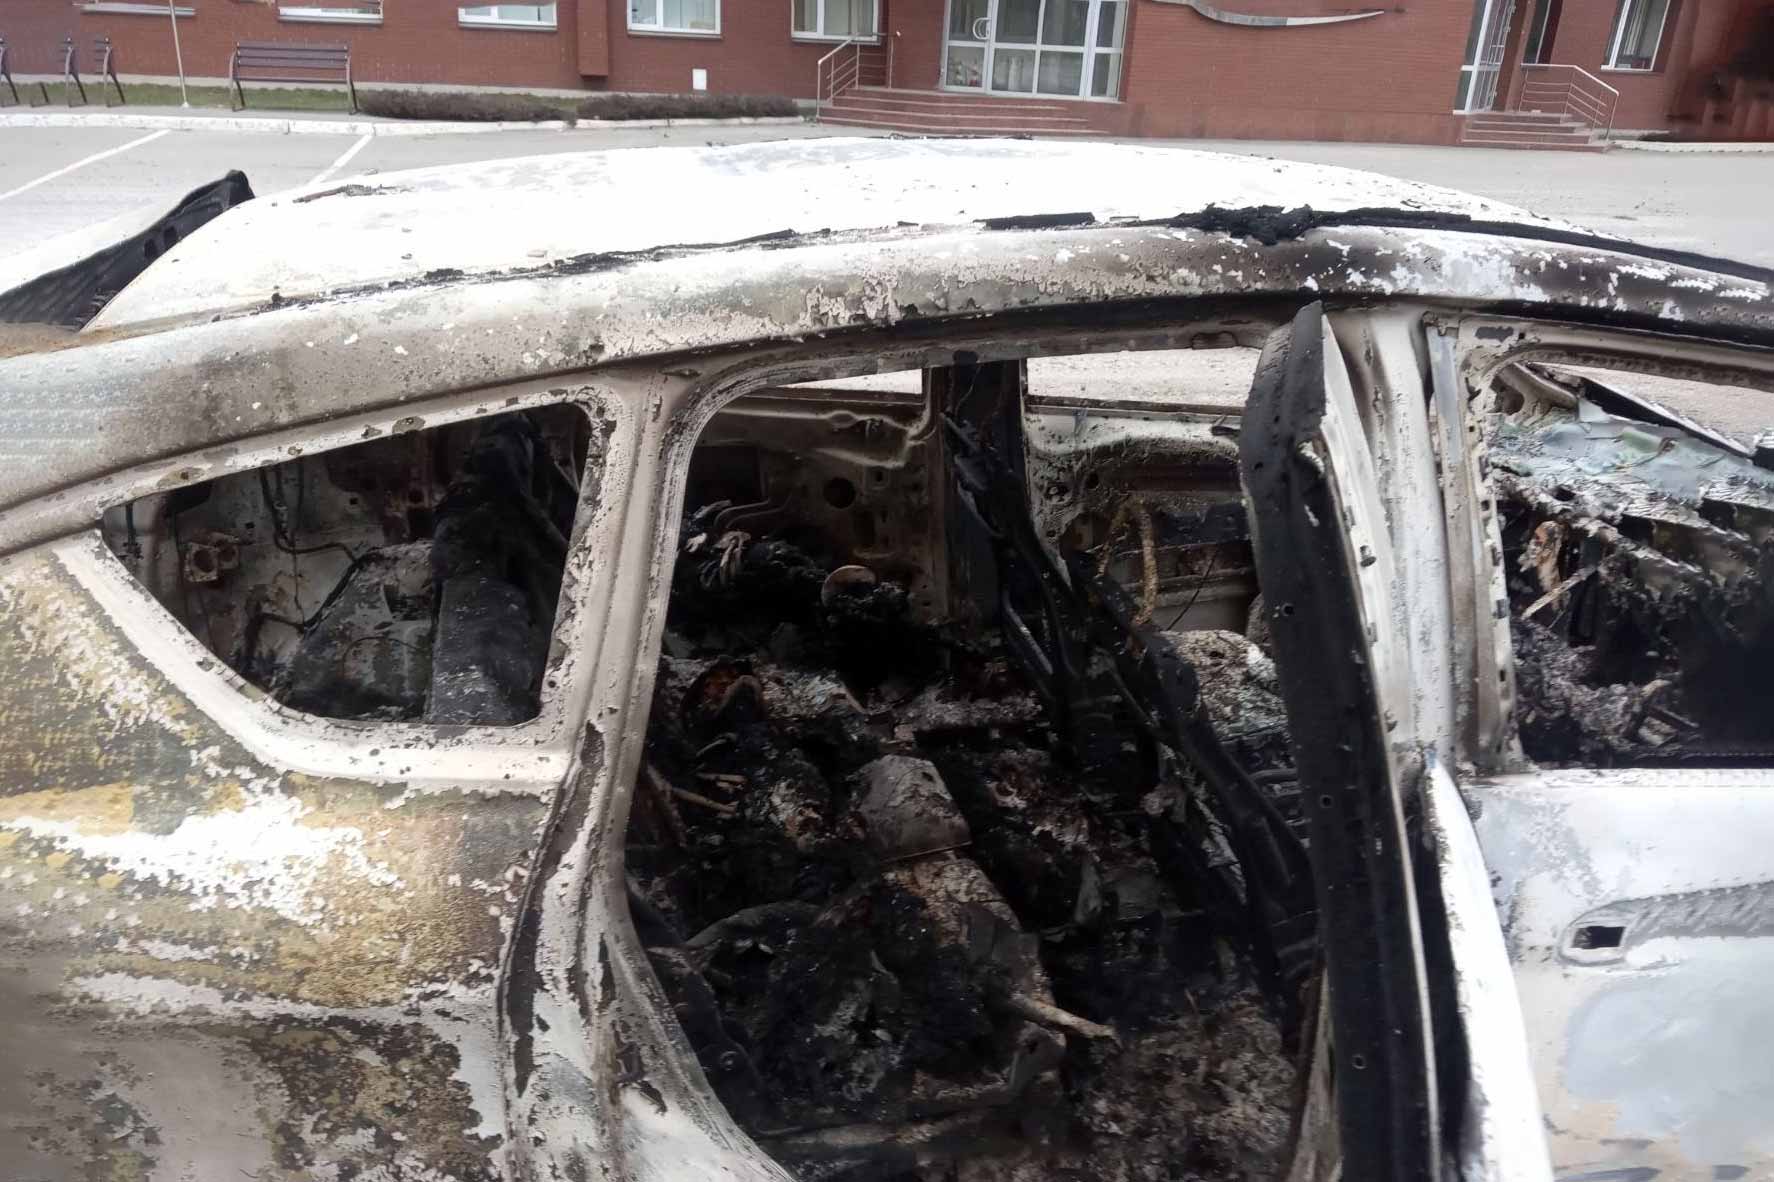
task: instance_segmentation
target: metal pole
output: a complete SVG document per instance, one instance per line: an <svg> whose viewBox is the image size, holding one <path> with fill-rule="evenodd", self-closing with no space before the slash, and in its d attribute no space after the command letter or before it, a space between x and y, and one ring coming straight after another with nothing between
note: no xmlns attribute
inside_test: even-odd
<svg viewBox="0 0 1774 1182"><path fill-rule="evenodd" d="M181 108L189 108L188 95L186 88L186 80L182 62L182 52L180 45L177 23L176 6L176 0L168 0L169 17L171 18L173 40L175 51L175 58L179 79L181 94Z"/></svg>

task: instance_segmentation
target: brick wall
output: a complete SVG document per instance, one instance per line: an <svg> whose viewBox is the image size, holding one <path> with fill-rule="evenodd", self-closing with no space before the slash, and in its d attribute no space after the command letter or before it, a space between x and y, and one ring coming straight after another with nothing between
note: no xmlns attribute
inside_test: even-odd
<svg viewBox="0 0 1774 1182"><path fill-rule="evenodd" d="M1327 26L1251 28L1214 23L1182 5L1132 0L1121 104L1092 104L1093 122L1105 131L1153 136L1454 142L1459 121L1451 111L1474 0L1397 0L1377 18ZM181 0L197 10L180 24L188 75L223 77L235 40L346 41L352 45L354 70L361 81L657 91L688 90L694 68L707 69L710 91L812 96L816 63L833 45L794 41L789 30L790 0L722 0L722 31L717 37L652 36L626 30L626 0L559 0L557 30L542 32L459 27L448 0L390 0L381 26L298 23L280 20L275 5L258 0ZM19 74L58 70L60 38L73 33L85 57L95 34L114 38L122 73L171 75L175 69L166 17L85 13L69 0L0 0L0 35L7 36ZM1675 0L1658 71L1602 75L1621 91L1619 127L1664 128L1679 99L1689 60L1703 63L1719 55L1728 4ZM896 86L923 89L939 86L946 0L883 0L883 26L894 48ZM1550 57L1598 72L1607 48L1616 0L1565 0ZM1332 15L1360 6L1358 0L1236 0L1238 11L1279 15ZM1518 0L1518 21L1525 19L1532 0Z"/></svg>
<svg viewBox="0 0 1774 1182"><path fill-rule="evenodd" d="M1617 71L1606 68L1617 5L1616 0L1565 0L1553 42L1551 62L1578 66L1596 75L1620 92L1615 127L1622 129L1659 129L1667 126L1676 74L1682 71L1670 69L1670 52L1680 20L1694 14L1672 10L1669 14L1656 67L1652 72ZM1675 0L1684 10L1693 7Z"/></svg>
<svg viewBox="0 0 1774 1182"><path fill-rule="evenodd" d="M885 27L894 40L894 83L896 87L915 89L933 89L939 86L942 66L943 30L946 10L944 0L888 0Z"/></svg>
<svg viewBox="0 0 1774 1182"><path fill-rule="evenodd" d="M279 19L275 5L249 0L179 0L196 14L179 22L187 75L225 77L236 40L346 42L352 46L353 72L360 81L657 91L690 90L692 68L707 68L710 91L811 97L816 63L833 45L791 41L789 0L723 0L722 31L714 38L630 34L623 0L559 0L556 30L544 31L458 27L453 4L430 0L387 0L382 25L299 23ZM175 69L169 22L165 15L86 14L67 0L3 0L0 4L0 35L8 38L15 73L59 72L61 38L72 33L85 61L93 36L110 35L118 49L120 73L172 75ZM581 61L589 69L607 70L602 76L581 75Z"/></svg>
<svg viewBox="0 0 1774 1182"><path fill-rule="evenodd" d="M625 0L609 0L610 58L609 89L642 91L669 91L690 89L692 68L707 68L710 91L812 97L818 60L836 46L832 43L792 41L790 0L721 0L721 33L718 38L657 36L628 33Z"/></svg>
<svg viewBox="0 0 1774 1182"><path fill-rule="evenodd" d="M1124 86L1133 131L1142 135L1452 142L1458 123L1451 115L1473 0L1417 0L1390 8L1376 18L1333 25L1280 28L1238 27L1211 21L1183 6L1135 0ZM1236 10L1263 15L1334 15L1366 7L1337 0L1237 0Z"/></svg>
<svg viewBox="0 0 1774 1182"><path fill-rule="evenodd" d="M276 6L251 0L179 0L196 12L178 23L186 73L192 76L225 77L236 40L350 43L354 76L361 81L576 87L582 85L576 62L575 12L572 0L559 4L559 30L546 32L457 27L454 6L427 0L423 7L406 0L389 0L383 25L301 23L279 20ZM84 64L94 36L109 35L117 49L120 73L171 75L176 72L168 16L84 13L66 0L5 0L0 5L0 32L18 52L15 71L59 70L61 37L73 33Z"/></svg>
<svg viewBox="0 0 1774 1182"><path fill-rule="evenodd" d="M1649 72L1611 70L1605 66L1612 39L1617 0L1565 0L1551 50L1551 61L1587 69L1620 92L1615 127L1626 130L1664 130L1696 117L1702 101L1701 91L1707 71L1731 58L1734 47L1733 38L1743 36L1742 16L1757 5L1719 0L1672 0L1654 68Z"/></svg>

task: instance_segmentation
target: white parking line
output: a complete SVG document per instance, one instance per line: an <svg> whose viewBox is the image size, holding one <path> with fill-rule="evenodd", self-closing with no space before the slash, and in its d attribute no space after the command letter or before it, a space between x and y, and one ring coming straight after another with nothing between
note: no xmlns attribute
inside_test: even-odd
<svg viewBox="0 0 1774 1182"><path fill-rule="evenodd" d="M310 184L318 184L325 181L350 162L371 140L373 135L365 133L356 142L336 159L331 165L316 176Z"/></svg>
<svg viewBox="0 0 1774 1182"><path fill-rule="evenodd" d="M167 129L156 131L120 146L94 154L46 174L15 188L0 194L0 200L4 200L40 186L92 163L120 154L169 134Z"/></svg>

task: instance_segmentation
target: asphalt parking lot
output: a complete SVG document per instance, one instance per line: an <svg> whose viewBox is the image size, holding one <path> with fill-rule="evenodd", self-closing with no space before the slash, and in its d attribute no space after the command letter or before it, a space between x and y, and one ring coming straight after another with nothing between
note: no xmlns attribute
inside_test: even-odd
<svg viewBox="0 0 1774 1182"><path fill-rule="evenodd" d="M246 173L256 193L263 195L333 177L530 155L673 144L725 144L825 133L811 126L771 125L569 131L537 130L413 136L372 136L183 130L161 131L116 127L9 127L0 119L0 256L141 207L168 207L183 194L236 168Z"/></svg>
<svg viewBox="0 0 1774 1182"><path fill-rule="evenodd" d="M138 208L167 205L185 192L234 168L244 171L261 195L340 176L517 156L666 144L723 144L854 132L795 125L549 130L377 137L89 127L52 128L8 126L0 118L0 255ZM1774 192L1774 153L1671 153L1622 150L1601 154L1353 144L1228 141L1138 141L1359 168L1473 192L1620 236L1774 266L1774 223L1768 216L1768 195Z"/></svg>

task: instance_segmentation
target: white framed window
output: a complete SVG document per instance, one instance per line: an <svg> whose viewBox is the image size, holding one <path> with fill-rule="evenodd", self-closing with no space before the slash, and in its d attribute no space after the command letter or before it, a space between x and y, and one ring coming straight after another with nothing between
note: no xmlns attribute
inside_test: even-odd
<svg viewBox="0 0 1774 1182"><path fill-rule="evenodd" d="M380 24L382 20L382 0L334 0L330 3L278 3L278 20L296 22Z"/></svg>
<svg viewBox="0 0 1774 1182"><path fill-rule="evenodd" d="M798 39L843 40L853 38L873 40L878 37L879 23L878 16L879 0L792 0L792 35Z"/></svg>
<svg viewBox="0 0 1774 1182"><path fill-rule="evenodd" d="M1654 67L1671 0L1622 0L1617 15L1606 68L1635 71L1651 71Z"/></svg>
<svg viewBox="0 0 1774 1182"><path fill-rule="evenodd" d="M84 13L157 16L164 18L168 16L168 6L163 3L152 3L145 0L90 0L81 5L80 10ZM173 12L179 18L195 17L195 7L181 4L174 7Z"/></svg>
<svg viewBox="0 0 1774 1182"><path fill-rule="evenodd" d="M720 30L719 0L628 0L628 29L633 32L702 35L717 35Z"/></svg>
<svg viewBox="0 0 1774 1182"><path fill-rule="evenodd" d="M458 24L465 27L499 27L551 31L557 28L557 3L539 4L491 4L458 6Z"/></svg>

